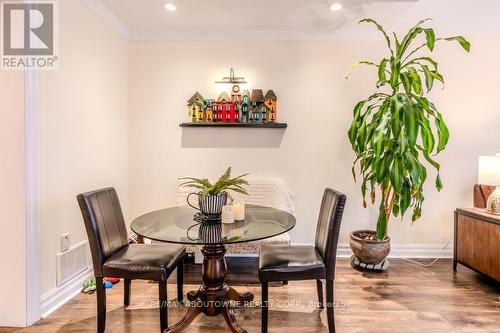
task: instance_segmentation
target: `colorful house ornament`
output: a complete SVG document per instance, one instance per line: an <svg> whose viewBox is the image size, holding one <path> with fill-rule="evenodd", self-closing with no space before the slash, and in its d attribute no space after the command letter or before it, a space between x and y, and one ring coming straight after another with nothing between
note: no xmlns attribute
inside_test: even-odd
<svg viewBox="0 0 500 333"><path fill-rule="evenodd" d="M276 114L277 102L277 98L273 90L268 90L264 97L266 106L267 106L269 110L267 118L269 122L276 122Z"/></svg>
<svg viewBox="0 0 500 333"><path fill-rule="evenodd" d="M231 68L230 77L224 77L222 81L216 81L216 83L231 84L231 93L221 92L217 99L205 99L198 91L187 101L189 120L194 123L210 123L214 122L229 123L277 123L277 96L273 90L268 90L264 96L263 89L253 89L250 94L248 90L241 91L240 84L247 83L243 77L235 77L234 73L234 69Z"/></svg>
<svg viewBox="0 0 500 333"><path fill-rule="evenodd" d="M187 104L188 108L189 116L192 122L203 122L204 120L204 116L202 111L202 107L204 98L202 96L199 92L195 92L195 94L188 100Z"/></svg>

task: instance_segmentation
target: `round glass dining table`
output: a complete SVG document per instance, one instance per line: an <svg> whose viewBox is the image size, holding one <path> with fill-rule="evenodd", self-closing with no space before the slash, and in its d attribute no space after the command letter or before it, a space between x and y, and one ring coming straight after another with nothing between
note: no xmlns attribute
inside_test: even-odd
<svg viewBox="0 0 500 333"><path fill-rule="evenodd" d="M268 207L247 204L245 211L245 220L227 224L221 223L220 220L208 222L202 219L199 211L187 206L167 208L145 214L135 219L131 225L131 229L137 234L145 238L163 242L173 243L202 245L202 253L204 257L202 269L202 284L198 290L188 292L187 297L190 302L187 312L180 321L165 331L169 333L180 332L187 328L197 315L201 313L210 316L222 314L231 332L248 332L237 323L233 309L235 305L242 305L253 300L253 294L249 292L240 293L226 283L227 266L225 259L226 245L260 240L272 237L287 232L295 226L295 217L287 212Z"/></svg>

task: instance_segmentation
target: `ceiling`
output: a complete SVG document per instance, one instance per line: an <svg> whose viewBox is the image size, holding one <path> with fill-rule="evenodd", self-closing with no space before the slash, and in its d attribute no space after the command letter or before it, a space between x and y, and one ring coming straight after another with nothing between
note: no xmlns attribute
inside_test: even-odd
<svg viewBox="0 0 500 333"><path fill-rule="evenodd" d="M299 33L304 32L325 34L341 31L355 26L358 20L367 16L376 17L387 26L394 25L411 10L418 0L167 0L99 0L107 9L133 33L172 33L189 34L202 32L206 34L228 34L257 32L263 35L267 33ZM342 3L343 8L336 12L329 10L329 6L335 2ZM163 7L168 2L177 5L177 10L173 12L166 11Z"/></svg>

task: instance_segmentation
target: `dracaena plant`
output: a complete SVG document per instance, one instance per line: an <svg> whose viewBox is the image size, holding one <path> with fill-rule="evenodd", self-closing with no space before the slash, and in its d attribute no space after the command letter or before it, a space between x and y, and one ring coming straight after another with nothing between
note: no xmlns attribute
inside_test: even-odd
<svg viewBox="0 0 500 333"><path fill-rule="evenodd" d="M435 185L438 191L443 187L439 173L440 166L433 158L447 146L449 138L449 132L442 115L426 96L432 89L435 81L444 82L436 61L426 54L433 51L437 41L457 41L466 51L470 51L470 43L462 36L443 38L436 38L434 30L423 26L429 19L420 21L400 40L394 32L390 38L381 25L371 19L364 19L359 23L372 23L384 36L389 52L388 56L378 62L362 61L352 66L365 65L375 67L378 73L377 92L356 104L353 113L353 119L348 134L349 139L356 156L353 166L353 175L356 181L356 169L358 165L363 199L363 207L367 207L365 198L369 192L372 204L375 203L376 191L380 191L381 196L376 230L379 241L385 239L388 232L388 225L391 215L403 217L407 209L412 209L412 221L417 220L421 215L424 198L423 189L428 174L426 166L431 166L437 170Z"/></svg>

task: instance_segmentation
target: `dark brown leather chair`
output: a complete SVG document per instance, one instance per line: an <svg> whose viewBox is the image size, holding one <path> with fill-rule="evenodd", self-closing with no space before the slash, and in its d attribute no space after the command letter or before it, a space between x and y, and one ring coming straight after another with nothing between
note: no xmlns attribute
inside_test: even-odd
<svg viewBox="0 0 500 333"><path fill-rule="evenodd" d="M124 278L124 305L128 306L130 302L130 290L131 280L138 279L158 281L159 291L160 324L162 333L168 326L167 300L167 279L173 270L177 268L177 285L178 301L183 302L183 261L185 254L185 247L176 245L153 244L149 245L139 244L129 244L127 230L118 197L114 188L106 188L77 195L77 199L81 209L89 241L92 257L97 290L97 331L100 333L105 331L106 309L106 293L103 284L103 277Z"/></svg>
<svg viewBox="0 0 500 333"><path fill-rule="evenodd" d="M259 276L262 286L262 332L266 333L268 328L268 282L273 281L304 280L316 279L317 283L317 290L320 308L324 308L322 279L326 279L327 311L329 333L335 332L334 315L334 283L337 247L341 222L346 199L345 195L328 188L324 192L316 231L315 246L286 246L282 247L262 246L260 251L259 266Z"/></svg>

